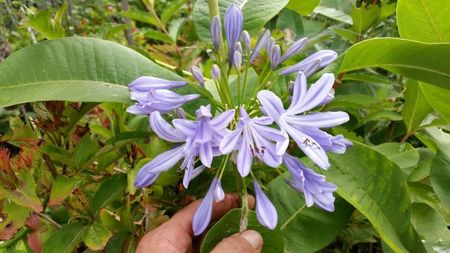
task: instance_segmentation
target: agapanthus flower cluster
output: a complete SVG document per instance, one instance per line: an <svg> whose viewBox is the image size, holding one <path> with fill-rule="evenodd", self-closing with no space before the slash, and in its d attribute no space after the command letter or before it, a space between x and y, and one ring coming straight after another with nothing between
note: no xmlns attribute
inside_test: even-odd
<svg viewBox="0 0 450 253"><path fill-rule="evenodd" d="M259 223L273 230L277 224L277 214L276 209L259 185L259 181L251 171L252 165L259 161L272 168L286 167L291 176L285 180L293 188L303 193L307 207L314 205L328 211L333 211L335 185L326 181L324 176L307 167L300 159L288 153L292 150L291 141L310 159L320 168L326 170L331 166L326 152L342 153L352 144L341 135L334 136L321 129L341 125L350 119L346 112L321 112L318 108L330 102L333 98L334 74L325 73L308 88L307 77L322 69L335 60L337 56L335 52L328 50L319 51L291 66L282 66L285 62L302 51L309 41L304 37L292 43L284 52L268 30L263 31L253 46L249 32L243 30L243 14L238 5L230 4L224 16L224 27L226 42L222 37L222 28L220 17L214 16L211 21L211 31L214 60L210 75L220 96L215 102L222 106L201 105L195 112L195 116L174 118L169 122L164 114L174 110L174 115L184 114L180 106L196 99L199 95L180 95L171 90L184 86L188 82L167 80L154 77L140 77L129 85L132 98L138 102L127 110L135 114L145 114L150 116L150 126L154 133L162 139L176 144L173 148L160 154L141 168L135 180L136 187L146 187L151 185L161 173L176 166L184 173L183 186L188 189L190 181L211 166L214 158L222 157L223 165L232 159L241 178L251 176L256 199L256 212ZM207 228L211 218L213 202L223 200L224 194L221 184L221 177L226 166L222 166L217 172L204 199L198 209L193 220L193 230L195 235L199 235ZM258 57L266 58L267 65L261 72L261 82L255 92L255 97L246 97L246 82L249 68ZM295 73L295 79L290 84L291 93L284 100L269 89L273 86L270 77ZM200 89L204 89L206 94L210 94L205 87L207 79L199 66L192 66L191 71L193 77ZM238 77L237 99L231 99L228 72ZM209 99L217 99L212 96L205 96Z"/></svg>

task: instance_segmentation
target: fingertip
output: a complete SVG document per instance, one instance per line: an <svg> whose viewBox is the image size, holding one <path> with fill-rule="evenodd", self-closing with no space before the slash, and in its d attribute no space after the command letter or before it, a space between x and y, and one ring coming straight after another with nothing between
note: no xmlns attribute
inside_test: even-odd
<svg viewBox="0 0 450 253"><path fill-rule="evenodd" d="M262 249L263 242L263 238L262 237L257 231L251 230L247 230L240 234L241 237L251 244L254 249L257 250L257 251Z"/></svg>

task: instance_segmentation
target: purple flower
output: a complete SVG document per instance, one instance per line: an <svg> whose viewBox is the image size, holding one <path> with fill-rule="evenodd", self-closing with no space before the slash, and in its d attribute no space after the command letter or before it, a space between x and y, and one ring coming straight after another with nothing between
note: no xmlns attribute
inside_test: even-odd
<svg viewBox="0 0 450 253"><path fill-rule="evenodd" d="M273 71L277 66L279 62L281 54L281 49L279 45L274 45L271 49L270 55L271 67Z"/></svg>
<svg viewBox="0 0 450 253"><path fill-rule="evenodd" d="M296 64L288 67L284 69L279 74L284 75L292 73L301 71L306 73L305 69L311 68L312 65L316 65L315 69L311 72L313 73L319 69L323 68L330 64L332 62L337 58L337 53L333 51L329 50L323 50L317 52L313 54ZM316 63L319 62L319 64Z"/></svg>
<svg viewBox="0 0 450 253"><path fill-rule="evenodd" d="M211 69L211 75L212 79L216 80L216 81L220 80L221 71L218 65L216 64L214 64Z"/></svg>
<svg viewBox="0 0 450 253"><path fill-rule="evenodd" d="M238 53L242 54L242 46L240 42L237 42L235 45L235 51L240 52Z"/></svg>
<svg viewBox="0 0 450 253"><path fill-rule="evenodd" d="M292 176L292 180L286 180L294 189L304 193L306 205L310 207L315 204L321 208L330 212L334 211L334 199L333 193L337 188L334 184L325 181L325 176L318 174L312 170L308 168L297 158L290 155L286 153L283 157L283 162L286 166Z"/></svg>
<svg viewBox="0 0 450 253"><path fill-rule="evenodd" d="M224 136L220 144L220 151L225 154L232 152L234 150L238 150L237 161L237 169L243 178L249 174L253 158L255 157L261 160L270 167L278 167L282 161L282 157L276 153L283 153L285 150L279 150L286 139L284 135L279 131L267 126L272 124L273 120L268 117L250 118L244 108L241 108L239 121L235 130Z"/></svg>
<svg viewBox="0 0 450 253"><path fill-rule="evenodd" d="M268 228L273 230L276 227L278 218L277 213L277 212L274 206L268 198L264 193L259 185L255 179L253 182L254 186L256 202L255 211L256 209L256 215L259 222L259 223Z"/></svg>
<svg viewBox="0 0 450 253"><path fill-rule="evenodd" d="M344 136L340 134L341 135L333 136L330 135L330 139L331 143L327 143L331 145L322 146L325 150L326 151L330 151L334 153L341 154L345 153L347 147L348 147L352 146L352 142L344 138Z"/></svg>
<svg viewBox="0 0 450 253"><path fill-rule="evenodd" d="M325 74L314 84L308 90L305 75L301 72L299 72L295 81L292 99L291 103L288 109L284 110L282 102L273 92L265 90L260 91L257 96L261 104L263 112L274 120L283 132L292 138L306 155L321 168L326 169L330 166L324 147L328 147L332 146L332 136L320 129L336 126L344 123L349 120L348 114L344 112L319 112L302 114L323 103L332 88L334 81L334 75L330 74ZM287 141L284 146L288 145Z"/></svg>
<svg viewBox="0 0 450 253"><path fill-rule="evenodd" d="M303 49L306 44L308 40L307 38L303 38L296 41L292 44L281 58L280 63L281 63L292 57L298 53Z"/></svg>
<svg viewBox="0 0 450 253"><path fill-rule="evenodd" d="M273 37L270 37L267 42L266 47L266 51L268 55L269 59L271 58L272 48L276 45L275 40Z"/></svg>
<svg viewBox="0 0 450 253"><path fill-rule="evenodd" d="M197 236L204 232L208 226L212 217L212 211L214 200L215 199L214 194L217 184L220 183L216 176L214 178L211 184L207 193L199 207L197 209L195 213L193 218L192 225L193 231L195 236Z"/></svg>
<svg viewBox="0 0 450 253"><path fill-rule="evenodd" d="M244 30L241 35L241 38L243 43L246 48L246 49L250 51L251 49L251 38L249 34L246 30Z"/></svg>
<svg viewBox="0 0 450 253"><path fill-rule="evenodd" d="M203 74L200 68L196 66L194 66L191 68L191 72L195 80L202 86L204 86L205 81L204 80Z"/></svg>
<svg viewBox="0 0 450 253"><path fill-rule="evenodd" d="M233 64L237 70L240 70L242 62L242 56L240 52L239 51L235 51L234 53L233 60Z"/></svg>
<svg viewBox="0 0 450 253"><path fill-rule="evenodd" d="M185 103L198 98L200 96L196 94L188 95L180 95L168 89L181 87L186 85L186 81L172 81L148 76L144 76L138 78L129 84L129 88L131 92L131 98L137 101L137 103L126 110L130 113L137 114L149 114L155 111L165 113L178 108Z"/></svg>
<svg viewBox="0 0 450 253"><path fill-rule="evenodd" d="M153 112L150 116L150 125L155 134L166 141L179 143L183 144L159 155L143 166L136 177L135 186L141 188L149 185L154 182L146 179L148 178L153 179L149 174L158 174L171 168L183 158L181 169L185 170L185 178L182 182L187 189L192 174L199 168L194 169L196 158L199 157L200 162L206 167L210 167L214 156L221 155L219 148L220 142L229 131L227 127L229 123L234 117L234 110L228 110L213 118L210 112L210 106L201 106L196 112L197 120L193 121L182 119L176 119L172 121L173 126L163 119L159 112Z"/></svg>
<svg viewBox="0 0 450 253"><path fill-rule="evenodd" d="M221 201L225 198L225 194L221 184L221 182L222 181L218 180L214 190L214 200L217 202Z"/></svg>
<svg viewBox="0 0 450 253"><path fill-rule="evenodd" d="M233 3L229 5L226 11L224 19L224 26L227 39L227 42L229 50L229 61L230 67L233 63L234 50L234 46L239 40L239 38L242 32L243 26L243 15L241 9L235 4Z"/></svg>
<svg viewBox="0 0 450 253"><path fill-rule="evenodd" d="M221 27L220 20L218 16L214 16L212 19L211 24L211 35L214 48L217 52L219 49L220 43L222 35L221 32Z"/></svg>
<svg viewBox="0 0 450 253"><path fill-rule="evenodd" d="M265 30L265 31L259 38L254 48L250 57L250 61L253 61L259 54L262 49L266 44L270 37L270 30Z"/></svg>

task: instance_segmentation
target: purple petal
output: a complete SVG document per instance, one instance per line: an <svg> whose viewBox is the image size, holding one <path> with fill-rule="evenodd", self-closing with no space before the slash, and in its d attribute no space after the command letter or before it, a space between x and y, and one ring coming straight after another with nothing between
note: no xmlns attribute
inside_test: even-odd
<svg viewBox="0 0 450 253"><path fill-rule="evenodd" d="M193 170L192 166L186 166L183 178L183 185L185 189L188 189L189 184L192 178Z"/></svg>
<svg viewBox="0 0 450 253"><path fill-rule="evenodd" d="M221 33L221 28L220 19L218 16L214 16L211 21L211 35L214 48L217 52L219 49L220 41L222 36Z"/></svg>
<svg viewBox="0 0 450 253"><path fill-rule="evenodd" d="M221 113L221 114L210 120L210 126L215 129L222 129L226 128L233 119L235 114L235 111L233 110L228 110Z"/></svg>
<svg viewBox="0 0 450 253"><path fill-rule="evenodd" d="M275 45L275 39L272 37L270 37L267 42L266 47L266 51L269 58L270 59L271 57L272 49Z"/></svg>
<svg viewBox="0 0 450 253"><path fill-rule="evenodd" d="M127 108L127 112L132 114L139 115L145 115L150 113L153 111L146 110L145 106L141 104L137 103Z"/></svg>
<svg viewBox="0 0 450 253"><path fill-rule="evenodd" d="M203 165L209 168L211 165L213 158L213 154L212 149L211 142L207 142L200 145L200 151L199 153L200 159Z"/></svg>
<svg viewBox="0 0 450 253"><path fill-rule="evenodd" d="M175 128L186 136L192 136L194 135L197 128L198 123L189 120L181 119L174 119L172 122Z"/></svg>
<svg viewBox="0 0 450 253"><path fill-rule="evenodd" d="M345 153L347 147L348 147L352 146L352 142L344 138L344 136L340 134L340 135L330 137L332 145L325 151L330 151L334 153L341 154Z"/></svg>
<svg viewBox="0 0 450 253"><path fill-rule="evenodd" d="M306 44L308 40L307 38L303 38L294 42L285 53L281 58L280 63L281 63L292 57L298 53L303 49Z"/></svg>
<svg viewBox="0 0 450 253"><path fill-rule="evenodd" d="M191 72L194 78L197 82L203 86L204 86L205 81L204 80L203 74L200 68L196 66L194 66L191 68Z"/></svg>
<svg viewBox="0 0 450 253"><path fill-rule="evenodd" d="M214 200L217 202L221 201L225 198L225 194L221 184L221 182L222 181L218 180L216 186L214 190Z"/></svg>
<svg viewBox="0 0 450 253"><path fill-rule="evenodd" d="M296 111L296 107L297 109L301 103L306 95L307 89L307 82L306 77L303 72L299 72L295 80L293 87L293 93L291 101L291 105L289 106L288 111Z"/></svg>
<svg viewBox="0 0 450 253"><path fill-rule="evenodd" d="M217 181L218 181L216 177L215 177L212 182L208 191L205 197L200 205L197 209L194 215L192 223L192 227L194 232L194 235L197 236L204 232L209 224L212 217L212 211L214 199L214 191L216 187Z"/></svg>
<svg viewBox="0 0 450 253"><path fill-rule="evenodd" d="M243 139L240 146L237 158L237 169L241 176L242 177L244 177L248 175L250 171L251 166L253 157L250 148L249 143L244 139Z"/></svg>
<svg viewBox="0 0 450 253"><path fill-rule="evenodd" d="M168 89L182 87L186 85L186 81L175 81L167 80L149 76L143 76L136 79L128 85L129 89L133 91L149 91L153 89Z"/></svg>
<svg viewBox="0 0 450 253"><path fill-rule="evenodd" d="M242 56L240 52L239 51L235 51L233 57L233 64L234 66L238 71L241 67L242 63Z"/></svg>
<svg viewBox="0 0 450 253"><path fill-rule="evenodd" d="M168 141L173 142L184 142L185 140L185 136L179 131L173 127L162 118L160 113L157 111L152 113L151 113L149 121L150 122L150 126L155 133L157 135L161 138Z"/></svg>
<svg viewBox="0 0 450 253"><path fill-rule="evenodd" d="M242 127L237 127L237 128L228 134L224 136L220 143L220 150L223 154L227 154L231 152L236 149L236 145L237 146L241 136L242 131Z"/></svg>
<svg viewBox="0 0 450 253"><path fill-rule="evenodd" d="M349 120L349 115L345 112L318 112L312 114L293 116L286 116L285 119L288 123L301 126L313 127L322 128L332 127L343 124Z"/></svg>
<svg viewBox="0 0 450 253"><path fill-rule="evenodd" d="M268 198L264 193L258 183L257 183L255 179L253 183L254 184L254 188L256 197L256 207L255 207L257 218L260 223L261 224L266 227L273 230L276 227L278 218L277 212L274 206Z"/></svg>
<svg viewBox="0 0 450 253"><path fill-rule="evenodd" d="M274 45L271 49L270 57L271 65L272 70L273 70L278 66L281 54L281 49L279 45Z"/></svg>
<svg viewBox="0 0 450 253"><path fill-rule="evenodd" d="M335 79L333 74L327 73L326 73L315 83L308 90L304 99L299 107L301 112L304 112L309 110L317 106L327 97L333 86Z"/></svg>
<svg viewBox="0 0 450 253"><path fill-rule="evenodd" d="M250 61L253 61L259 54L261 50L266 44L270 37L270 30L265 30L264 32L259 38L255 46L255 47L252 52L250 59Z"/></svg>
<svg viewBox="0 0 450 253"><path fill-rule="evenodd" d="M142 174L136 177L135 179L134 186L137 188L143 188L151 185L152 184L156 181L160 174L158 173L149 173L145 174Z"/></svg>
<svg viewBox="0 0 450 253"><path fill-rule="evenodd" d="M230 66L233 65L234 46L238 41L243 29L243 15L241 9L235 4L233 3L229 5L226 11L224 19L224 26L227 39L227 43L229 48L229 62Z"/></svg>
<svg viewBox="0 0 450 253"><path fill-rule="evenodd" d="M241 35L241 38L243 43L247 50L250 50L251 48L251 38L249 34L246 30L244 30Z"/></svg>
<svg viewBox="0 0 450 253"><path fill-rule="evenodd" d="M212 138L212 130L207 121L205 120L199 120L198 123L194 138L194 142L198 144L201 144L209 142Z"/></svg>
<svg viewBox="0 0 450 253"><path fill-rule="evenodd" d="M320 63L319 68L322 68L328 65L332 62L337 58L337 53L333 51L329 50L323 50L313 54L296 64L284 69L279 73L282 75L290 74L291 73L301 71L305 71L305 69L309 66L310 66L315 62L319 61Z"/></svg>
<svg viewBox="0 0 450 253"><path fill-rule="evenodd" d="M277 121L279 118L284 112L283 104L282 103L279 97L278 97L272 92L267 90L263 90L258 92L257 97L261 104L267 116L271 117L273 120Z"/></svg>
<svg viewBox="0 0 450 253"><path fill-rule="evenodd" d="M220 80L221 73L220 69L217 64L214 64L211 69L211 75L212 79L216 80L216 81Z"/></svg>

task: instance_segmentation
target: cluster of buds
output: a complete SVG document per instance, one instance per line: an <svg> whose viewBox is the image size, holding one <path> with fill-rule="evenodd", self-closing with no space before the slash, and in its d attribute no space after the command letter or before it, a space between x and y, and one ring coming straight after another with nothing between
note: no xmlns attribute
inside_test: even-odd
<svg viewBox="0 0 450 253"><path fill-rule="evenodd" d="M219 16L213 16L211 22L211 31L214 64L211 69L211 77L215 84L221 100L210 104L221 105L216 108L220 113L213 115L211 105L201 105L191 120L181 117L168 122L163 114L173 110L179 111L183 104L196 99L199 95L179 95L169 89L185 86L187 82L164 80L153 77L141 77L130 84L132 98L138 102L127 111L137 114L146 114L150 116L150 126L155 134L169 142L178 143L174 148L159 155L141 168L135 180L136 187L146 187L151 185L161 173L170 169L182 160L180 167L184 173L183 184L187 189L190 181L206 169L211 168L213 159L222 157L222 167L217 169L214 179L193 220L193 229L195 236L200 234L209 226L213 201L220 201L225 197L220 181L231 153L241 178L252 177L256 200L256 212L259 223L273 230L277 224L277 214L276 209L261 189L258 178L250 171L254 160L259 160L273 169L284 165L293 177L286 182L304 195L307 206L316 205L328 211L334 211L334 200L333 193L336 189L335 185L326 181L324 176L307 167L300 159L288 154L288 147L291 140L296 143L300 150L319 167L326 170L330 165L326 152L342 153L352 144L341 135L334 136L321 129L337 126L350 120L346 112L323 112L311 110L328 103L333 99L334 74L326 73L308 88L307 77L325 67L336 59L337 54L329 50L319 51L291 66L282 66L286 61L301 52L309 41L304 37L292 43L283 54L281 45L276 43L269 30L263 31L253 46L249 32L243 30L243 15L239 6L231 3L226 12L224 18L224 28L226 39L226 44L222 37L222 26ZM290 93L287 97L290 104L285 110L282 99L270 90L273 84L267 85L270 77L290 74L295 72L295 80L290 85ZM246 98L246 80L253 61L262 54L266 50L266 66L260 73L260 82L254 93L254 97ZM205 90L205 78L201 69L195 65L191 70L192 75L201 88ZM237 75L237 99L231 99L229 74ZM242 87L240 76L244 75ZM216 99L208 95L209 100Z"/></svg>

